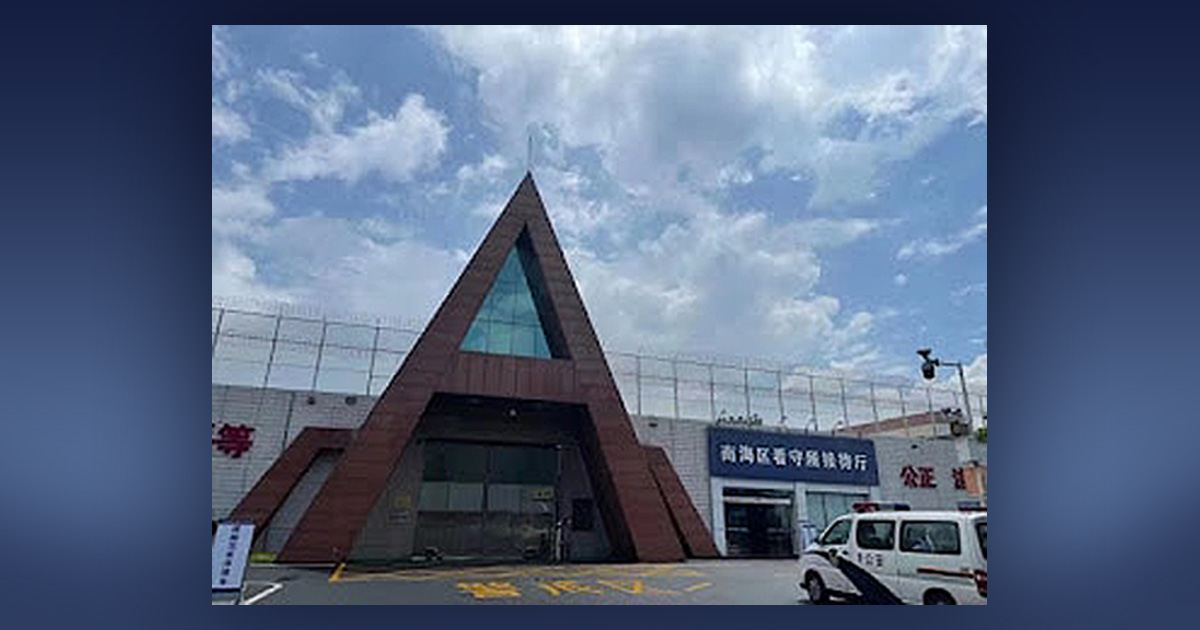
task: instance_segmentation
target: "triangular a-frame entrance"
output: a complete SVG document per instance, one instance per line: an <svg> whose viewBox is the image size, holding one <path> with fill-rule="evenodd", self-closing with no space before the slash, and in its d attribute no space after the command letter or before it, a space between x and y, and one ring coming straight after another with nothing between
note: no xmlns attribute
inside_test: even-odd
<svg viewBox="0 0 1200 630"><path fill-rule="evenodd" d="M644 561L680 561L685 555L635 433L531 175L527 174L376 404L335 469L312 502L279 555L279 562L340 562L346 559L434 394L484 396L574 404L585 408L595 490L615 558ZM466 339L514 249L520 258L551 358L519 352L502 352L502 339L493 351L479 351L478 340Z"/></svg>

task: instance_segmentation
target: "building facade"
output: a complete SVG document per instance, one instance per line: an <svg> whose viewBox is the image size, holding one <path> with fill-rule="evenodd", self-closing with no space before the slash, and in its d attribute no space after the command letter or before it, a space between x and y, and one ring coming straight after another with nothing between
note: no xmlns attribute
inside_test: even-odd
<svg viewBox="0 0 1200 630"><path fill-rule="evenodd" d="M853 478L830 481L798 480L774 472L738 473L736 468L712 472L712 436L717 435L717 459L722 442L736 447L757 442L744 436L766 435L768 445L775 436L803 437L815 434L759 427L732 429L697 420L635 415L630 417L640 444L662 447L721 556L780 556L796 554L806 540L858 501L902 502L916 509L952 509L983 498L968 487L967 473L974 467L987 468L987 445L970 436L911 437L881 436L861 438L872 446L861 453L874 456L877 479L861 483ZM220 385L213 385L212 520L228 518L238 504L305 429L353 430L361 426L377 399L365 396ZM390 494L380 502L364 535L363 559L386 554L393 537L418 554L425 548L416 542L415 520L422 493L393 484ZM341 453L332 447L309 467L260 537L256 550L279 552ZM573 560L602 559L607 551L602 531L571 531ZM218 447L222 426L253 428L245 450L234 456ZM826 451L785 439L777 442L787 452L791 449ZM449 500L449 490L437 489L436 500ZM581 484L582 474L567 471L574 484ZM776 468L774 446L769 447L770 468Z"/></svg>
<svg viewBox="0 0 1200 630"><path fill-rule="evenodd" d="M686 557L794 555L805 540L854 502L869 499L906 501L915 509L951 506L968 495L961 464L976 460L970 446L949 440L854 436L756 427L739 428L628 413L531 177L527 174L437 311L379 396L333 394L305 391L266 387L213 386L213 517L255 522L257 549L276 553L280 562L329 562L407 559L423 555L497 559L562 558L578 561L678 561Z"/></svg>

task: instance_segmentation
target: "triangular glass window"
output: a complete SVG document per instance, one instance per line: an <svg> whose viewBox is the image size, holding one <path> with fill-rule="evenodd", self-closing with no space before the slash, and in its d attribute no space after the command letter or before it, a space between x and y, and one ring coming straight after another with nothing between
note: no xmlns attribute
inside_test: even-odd
<svg viewBox="0 0 1200 630"><path fill-rule="evenodd" d="M553 351L553 344L544 324L550 320L541 314L549 309L537 307L539 302L545 303L544 291L537 291L540 301L532 289L527 268L535 265L532 254L523 245L521 238L510 251L492 287L479 310L461 345L461 349L465 351L544 358L561 357L562 353Z"/></svg>

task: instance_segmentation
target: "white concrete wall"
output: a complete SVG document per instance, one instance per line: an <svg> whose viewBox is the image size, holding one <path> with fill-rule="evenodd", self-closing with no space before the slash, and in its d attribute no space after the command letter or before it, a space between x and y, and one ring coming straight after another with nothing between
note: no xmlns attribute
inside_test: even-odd
<svg viewBox="0 0 1200 630"><path fill-rule="evenodd" d="M973 499L965 490L955 489L952 469L961 467L965 461L960 458L959 440L910 440L899 438L876 438L874 442L879 463L880 486L879 493L881 500L908 503L913 510L932 509L957 509L958 501ZM936 488L912 488L905 486L901 472L906 465L933 468Z"/></svg>
<svg viewBox="0 0 1200 630"><path fill-rule="evenodd" d="M251 448L236 459L218 450L217 444L210 444L212 467L212 484L211 505L213 520L225 518L304 427L359 428L375 402L373 397L358 396L354 404L348 404L346 394L313 393L234 386L212 385L212 437L216 439L222 424L245 425L253 428ZM307 402L311 396L313 404Z"/></svg>
<svg viewBox="0 0 1200 630"><path fill-rule="evenodd" d="M697 421L649 416L631 416L631 420L639 440L642 444L663 447L681 482L710 532L713 531L713 512L711 503L707 448L707 423Z"/></svg>

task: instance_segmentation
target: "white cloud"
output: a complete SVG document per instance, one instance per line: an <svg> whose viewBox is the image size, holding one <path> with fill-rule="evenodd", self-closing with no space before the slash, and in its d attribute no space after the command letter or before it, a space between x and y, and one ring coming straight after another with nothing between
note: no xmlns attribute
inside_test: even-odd
<svg viewBox="0 0 1200 630"><path fill-rule="evenodd" d="M371 173L377 173L391 182L406 182L417 173L436 165L447 147L448 127L442 114L426 106L424 96L411 93L392 116L382 116L369 111L367 125L350 129L345 133L316 133L302 145L285 150L282 154L266 161L262 176L269 182L323 178L337 178L353 183Z"/></svg>
<svg viewBox="0 0 1200 630"><path fill-rule="evenodd" d="M328 90L318 90L305 85L302 75L298 72L282 69L266 69L258 71L257 80L272 94L306 113L310 118L318 133L330 134L342 119L346 105L361 98L361 90L342 72L335 73L334 83Z"/></svg>
<svg viewBox="0 0 1200 630"><path fill-rule="evenodd" d="M228 33L224 27L212 26L212 79L214 83L212 101L212 137L215 141L232 144L248 139L251 134L249 126L239 114L229 107L238 97L240 83L228 77L237 62L237 58L228 41Z"/></svg>
<svg viewBox="0 0 1200 630"><path fill-rule="evenodd" d="M898 286L902 287L907 285L908 281L908 275L901 273L897 273L893 279L894 283Z"/></svg>
<svg viewBox="0 0 1200 630"><path fill-rule="evenodd" d="M988 223L984 222L976 224L956 234L944 239L927 239L910 241L898 250L896 256L897 260L920 259L934 259L955 253L975 240L986 237Z"/></svg>
<svg viewBox="0 0 1200 630"><path fill-rule="evenodd" d="M212 30L212 75L214 79L227 76L236 62L236 58L228 42L228 35L226 27L213 25Z"/></svg>
<svg viewBox="0 0 1200 630"><path fill-rule="evenodd" d="M981 294L985 296L987 295L987 282L980 282L966 285L954 291L951 295L952 298L959 300L973 294Z"/></svg>
<svg viewBox="0 0 1200 630"><path fill-rule="evenodd" d="M469 184L477 184L498 185L500 181L500 176L507 172L511 165L502 155L496 154L484 155L478 165L465 164L458 169L456 177L460 183Z"/></svg>
<svg viewBox="0 0 1200 630"><path fill-rule="evenodd" d="M413 239L402 226L377 217L357 221L316 216L282 218L255 231L247 237L255 253L254 260L227 244L214 245L214 296L233 295L291 301L336 311L380 314L405 319L422 319L430 317L463 267L462 254L456 250L438 248ZM255 260L271 261L271 283L265 283L257 277Z"/></svg>
<svg viewBox="0 0 1200 630"><path fill-rule="evenodd" d="M219 103L214 99L212 106L212 138L219 141L232 143L248 139L250 135L250 128L240 115L227 107Z"/></svg>
<svg viewBox="0 0 1200 630"><path fill-rule="evenodd" d="M212 252L212 296L238 298L251 298L274 302L292 303L295 299L286 292L266 287L257 276L257 266L253 259L246 255L231 243L214 241Z"/></svg>
<svg viewBox="0 0 1200 630"><path fill-rule="evenodd" d="M234 186L212 186L212 231L214 235L227 236L246 236L257 226L274 215L276 209L268 196L265 188L252 184L245 184Z"/></svg>
<svg viewBox="0 0 1200 630"><path fill-rule="evenodd" d="M987 384L987 353L985 352L974 359L969 365L964 367L964 375L968 384L968 391L972 396L973 400L977 394L986 394Z"/></svg>
<svg viewBox="0 0 1200 630"><path fill-rule="evenodd" d="M676 350L778 359L818 361L842 352L871 334L873 319L869 313L856 313L845 321L838 298L817 292L821 269L815 250L829 242L848 242L871 232L859 219L849 219L840 225L799 221L780 226L773 224L763 212L730 214L699 205L689 217L671 224L637 246L600 255L581 245L567 246L568 259L602 340L613 347Z"/></svg>
<svg viewBox="0 0 1200 630"><path fill-rule="evenodd" d="M737 156L754 147L767 152L762 168L812 174L818 180L813 206L869 197L882 164L912 155L963 115L986 121L986 29L971 28L529 27L448 27L435 29L448 52L477 72L479 96L503 137L509 154L522 152L529 123L549 125L569 147L597 147L607 168L626 189L655 188L674 182L682 166L703 186L741 181L754 173L737 173ZM845 115L862 119L861 130L833 135L827 125Z"/></svg>

